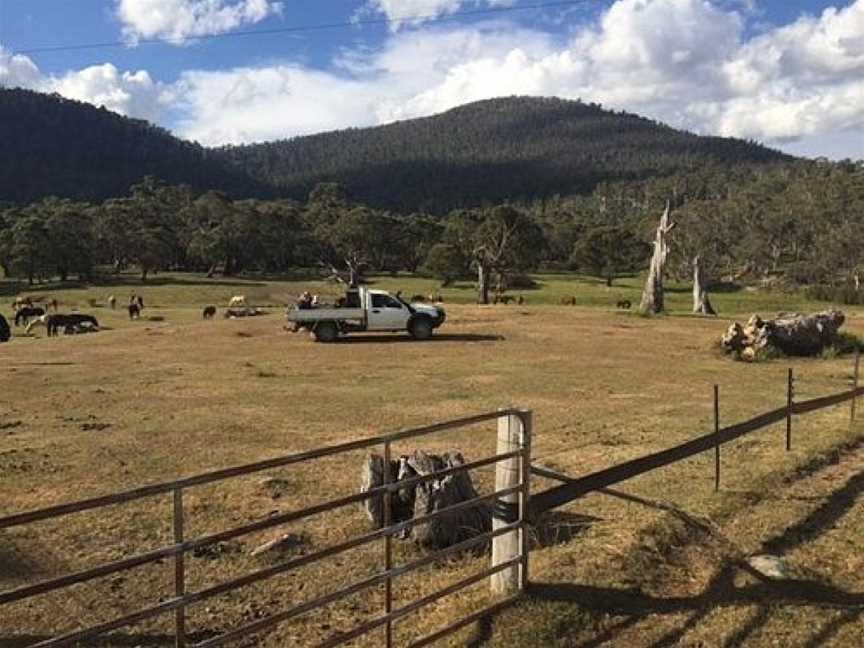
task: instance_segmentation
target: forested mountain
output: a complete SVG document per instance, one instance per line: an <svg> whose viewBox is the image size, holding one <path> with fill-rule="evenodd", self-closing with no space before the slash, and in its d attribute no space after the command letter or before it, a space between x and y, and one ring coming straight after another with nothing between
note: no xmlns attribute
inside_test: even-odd
<svg viewBox="0 0 864 648"><path fill-rule="evenodd" d="M632 114L609 112L594 104L554 99L516 97L474 102L439 115L371 128L345 130L263 144L209 149L176 138L162 128L83 103L25 90L0 89L0 201L27 203L49 195L89 201L121 196L145 176L154 176L169 184L188 184L199 191L218 189L236 197L304 199L318 182L340 182L352 198L373 207L443 214L450 209L511 201L529 202L555 195L589 194L602 182L629 181L733 167L743 169L792 159L755 143L734 139L696 136Z"/></svg>
<svg viewBox="0 0 864 648"><path fill-rule="evenodd" d="M435 116L371 128L342 130L264 144L222 148L220 153L251 176L279 188L281 194L302 199L318 182L339 182L356 199L374 206L406 211L422 210L441 213L451 208L501 202L506 200L529 201L557 194L588 194L602 181L639 180L720 165L726 167L789 161L790 157L755 143L729 138L696 136L632 114L611 112L593 104L549 98L513 97L474 102Z"/></svg>
<svg viewBox="0 0 864 648"><path fill-rule="evenodd" d="M156 176L172 184L188 184L202 191L216 187L237 195L267 195L270 191L243 174L229 168L209 150L175 137L165 130L141 120L131 119L89 104L21 89L0 88L0 201L26 203L51 195L74 199L93 200L125 195L131 186L147 175Z"/></svg>

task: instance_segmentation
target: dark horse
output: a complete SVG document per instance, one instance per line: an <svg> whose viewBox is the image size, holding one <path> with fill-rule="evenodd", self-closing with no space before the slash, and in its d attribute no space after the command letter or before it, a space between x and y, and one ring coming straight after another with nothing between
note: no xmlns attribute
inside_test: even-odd
<svg viewBox="0 0 864 648"><path fill-rule="evenodd" d="M4 316L0 313L0 343L6 342L10 339L11 335L10 328L7 321Z"/></svg>
<svg viewBox="0 0 864 648"><path fill-rule="evenodd" d="M207 305L203 310L202 314L204 319L210 319L214 317L216 313L216 307L211 305Z"/></svg>
<svg viewBox="0 0 864 648"><path fill-rule="evenodd" d="M90 315L73 313L74 314L57 314L49 315L46 322L47 332L48 336L56 336L60 328L63 328L66 333L74 332L81 324L87 324L98 329L98 322L95 317Z"/></svg>
<svg viewBox="0 0 864 648"><path fill-rule="evenodd" d="M27 325L30 318L45 315L45 309L40 307L26 306L16 310L14 322L15 326Z"/></svg>
<svg viewBox="0 0 864 648"><path fill-rule="evenodd" d="M140 318L140 312L141 308L137 303L133 302L128 305L128 309L129 317L131 321L131 319Z"/></svg>

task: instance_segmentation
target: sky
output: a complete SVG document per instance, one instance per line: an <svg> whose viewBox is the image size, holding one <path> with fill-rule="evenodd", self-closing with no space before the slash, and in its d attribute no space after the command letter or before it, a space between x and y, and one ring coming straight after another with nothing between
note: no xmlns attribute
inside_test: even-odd
<svg viewBox="0 0 864 648"><path fill-rule="evenodd" d="M180 136L210 146L267 141L334 129L369 126L434 114L474 100L511 95L555 96L601 103L607 108L637 113L696 133L749 138L800 156L864 159L864 0L0 0L0 85L53 92L158 124Z"/></svg>

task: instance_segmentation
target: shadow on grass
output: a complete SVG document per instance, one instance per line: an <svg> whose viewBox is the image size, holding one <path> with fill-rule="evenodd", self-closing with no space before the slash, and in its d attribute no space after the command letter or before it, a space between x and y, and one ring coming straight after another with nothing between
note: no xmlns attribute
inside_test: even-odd
<svg viewBox="0 0 864 648"><path fill-rule="evenodd" d="M437 342L460 342L469 343L503 341L505 336L495 335L473 334L446 334L434 335L426 340L417 340L407 335L395 334L393 335L365 335L349 336L341 338L334 343L339 345L362 344L427 344Z"/></svg>
<svg viewBox="0 0 864 648"><path fill-rule="evenodd" d="M729 558L700 594L682 597L656 597L639 591L565 583L533 583L528 592L532 599L546 601L568 601L599 614L625 616L631 621L655 615L690 613L684 621L651 644L655 648L677 645L680 640L714 610L728 606L756 606L756 612L744 625L731 634L723 644L724 648L743 646L769 619L773 609L779 606L808 607L827 607L845 609L843 614L817 631L806 645L815 648L834 636L844 626L857 621L864 612L864 592L849 592L820 581L799 579L770 579L754 569L746 561ZM763 543L759 553L785 554L803 544L814 540L830 529L852 508L864 490L864 469L850 478L810 514ZM650 501L606 488L607 494L651 506L655 505ZM743 570L759 582L750 585L735 586L735 575ZM581 648L598 645L595 638L575 645Z"/></svg>
<svg viewBox="0 0 864 648"><path fill-rule="evenodd" d="M114 633L86 639L86 643L77 643L73 645L100 647L112 647L159 646L163 647L175 646L175 635L150 633L129 633ZM54 637L47 635L19 635L5 637L0 635L0 648L22 648L52 639ZM188 641L196 643L216 637L220 633L205 631L187 633L186 637Z"/></svg>

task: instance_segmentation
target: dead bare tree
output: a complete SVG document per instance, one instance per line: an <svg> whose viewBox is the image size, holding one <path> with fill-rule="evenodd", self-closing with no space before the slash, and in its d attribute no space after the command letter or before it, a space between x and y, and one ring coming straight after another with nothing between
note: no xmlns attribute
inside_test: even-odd
<svg viewBox="0 0 864 648"><path fill-rule="evenodd" d="M703 271L703 267L700 256L696 255L693 259L693 312L705 315L716 315L716 312L711 305L707 290Z"/></svg>
<svg viewBox="0 0 864 648"><path fill-rule="evenodd" d="M504 276L507 270L504 266L504 261L512 235L518 228L518 222L510 222L502 219L492 223L486 223L481 227L485 229L474 247L472 254L478 273L478 304L489 304L489 289L490 277L494 271L498 274L499 282L505 281Z"/></svg>
<svg viewBox="0 0 864 648"><path fill-rule="evenodd" d="M669 220L671 208L670 202L668 200L655 234L654 249L648 274L639 309L643 313L659 313L663 311L664 307L663 280L664 271L668 254L668 235L675 228L675 223Z"/></svg>

